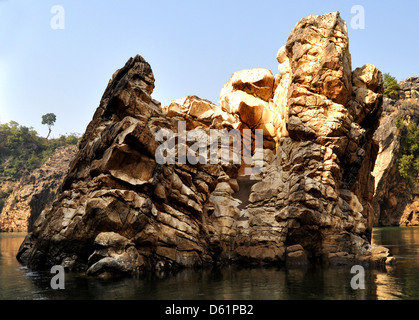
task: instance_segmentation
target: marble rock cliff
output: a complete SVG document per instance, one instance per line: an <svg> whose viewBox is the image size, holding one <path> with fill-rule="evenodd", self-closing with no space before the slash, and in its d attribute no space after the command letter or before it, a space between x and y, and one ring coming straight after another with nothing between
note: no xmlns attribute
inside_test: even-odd
<svg viewBox="0 0 419 320"><path fill-rule="evenodd" d="M4 207L0 215L0 232L26 232L31 231L34 223L43 210L48 208L54 200L72 159L75 155L77 150L77 146L59 147L54 153L47 162L30 174L23 176L13 189L14 190L7 199Z"/></svg>
<svg viewBox="0 0 419 320"><path fill-rule="evenodd" d="M154 86L154 78L150 65L140 56L133 57L113 75L80 145L78 153L64 182L62 191L50 210L42 214L20 248L17 258L34 269L60 264L69 269L82 269L92 276L107 273L130 273L142 270L164 270L235 262L296 265L309 263L382 265L391 260L388 249L369 244L373 224L372 199L374 192L373 168L378 148L372 137L380 115L383 96L382 74L371 64L352 70L346 25L337 12L319 16L308 16L297 23L284 46L278 51L279 73L275 75L268 69L250 69L234 73L221 91L219 105L195 96L189 96L173 101L163 108L151 96Z"/></svg>

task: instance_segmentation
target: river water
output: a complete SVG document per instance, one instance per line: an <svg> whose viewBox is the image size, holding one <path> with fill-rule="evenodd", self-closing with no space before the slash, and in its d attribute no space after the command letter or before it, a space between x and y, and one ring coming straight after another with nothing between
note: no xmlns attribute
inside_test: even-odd
<svg viewBox="0 0 419 320"><path fill-rule="evenodd" d="M351 280L354 275L350 273L350 267L331 268L319 267L304 269L224 267L220 269L202 270L185 270L169 276L150 274L140 277L125 279L106 280L93 278L75 273L65 273L65 289L51 289L50 280L54 275L47 272L34 272L20 265L14 257L25 235L14 233L0 233L0 300L48 299L97 300L105 299L110 300L126 299L147 300L175 300L179 299L192 300L291 300L309 299L322 300L326 299L339 300L370 300L419 299L419 227L392 227L373 229L373 243L387 246L398 260L395 266L380 270L365 269L365 289L354 290L351 286Z"/></svg>

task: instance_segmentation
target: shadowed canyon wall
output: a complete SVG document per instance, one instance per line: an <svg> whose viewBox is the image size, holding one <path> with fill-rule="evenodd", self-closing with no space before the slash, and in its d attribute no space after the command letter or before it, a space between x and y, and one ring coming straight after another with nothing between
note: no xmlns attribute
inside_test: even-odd
<svg viewBox="0 0 419 320"><path fill-rule="evenodd" d="M405 127L412 123L419 123L419 77L412 77L399 82L400 89L399 98L396 100L385 98L383 105L383 112L378 129L374 132L374 137L379 143L379 151L373 174L375 177L375 194L373 203L376 225L381 226L414 226L419 225L419 176L412 176L408 179L400 175L398 166L403 150L403 132ZM415 174L411 169L411 175Z"/></svg>

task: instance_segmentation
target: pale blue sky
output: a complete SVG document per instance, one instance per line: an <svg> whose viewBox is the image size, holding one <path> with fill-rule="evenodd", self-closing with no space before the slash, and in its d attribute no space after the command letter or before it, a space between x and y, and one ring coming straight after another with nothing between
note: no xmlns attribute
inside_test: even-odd
<svg viewBox="0 0 419 320"><path fill-rule="evenodd" d="M271 69L273 73L277 73L276 51L283 45L295 24L306 15L339 11L348 24L353 69L368 63L375 64L381 71L390 73L400 80L413 76L419 76L419 1L355 0L285 0L268 1L232 0L169 0L138 1L118 0L81 1L77 0L25 0L0 0L0 122L16 121L25 126L32 126L42 135L46 136L48 129L41 125L41 115L50 112L57 114L57 121L51 136L75 132L82 133L91 119L109 80L114 71L123 66L129 57L140 54L151 64L156 80L156 86L153 97L166 105L170 100L193 94L218 103L220 89L235 71L259 67ZM49 24L54 15L50 11L53 5L61 5L65 10L65 29L53 30ZM353 30L350 23L355 14L351 13L353 5L362 5L365 10L365 29Z"/></svg>

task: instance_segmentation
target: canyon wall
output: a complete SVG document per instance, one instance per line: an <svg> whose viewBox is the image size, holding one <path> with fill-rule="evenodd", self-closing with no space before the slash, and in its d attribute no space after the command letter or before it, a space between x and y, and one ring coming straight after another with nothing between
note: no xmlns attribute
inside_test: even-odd
<svg viewBox="0 0 419 320"><path fill-rule="evenodd" d="M25 232L32 231L32 227L35 221L44 209L51 205L67 172L70 162L77 152L77 146L70 146L58 148L45 164L30 174L23 176L21 180L13 185L13 191L6 200L5 205L0 215L0 232Z"/></svg>
<svg viewBox="0 0 419 320"><path fill-rule="evenodd" d="M402 152L401 148L402 138L402 129L396 122L408 124L410 122L419 123L419 77L412 77L399 82L400 90L399 98L396 100L385 98L383 105L383 112L378 129L374 132L374 137L379 143L379 151L373 173L375 180L375 192L373 204L375 216L375 224L378 226L419 226L419 176L411 181L400 176L398 168L398 162Z"/></svg>

